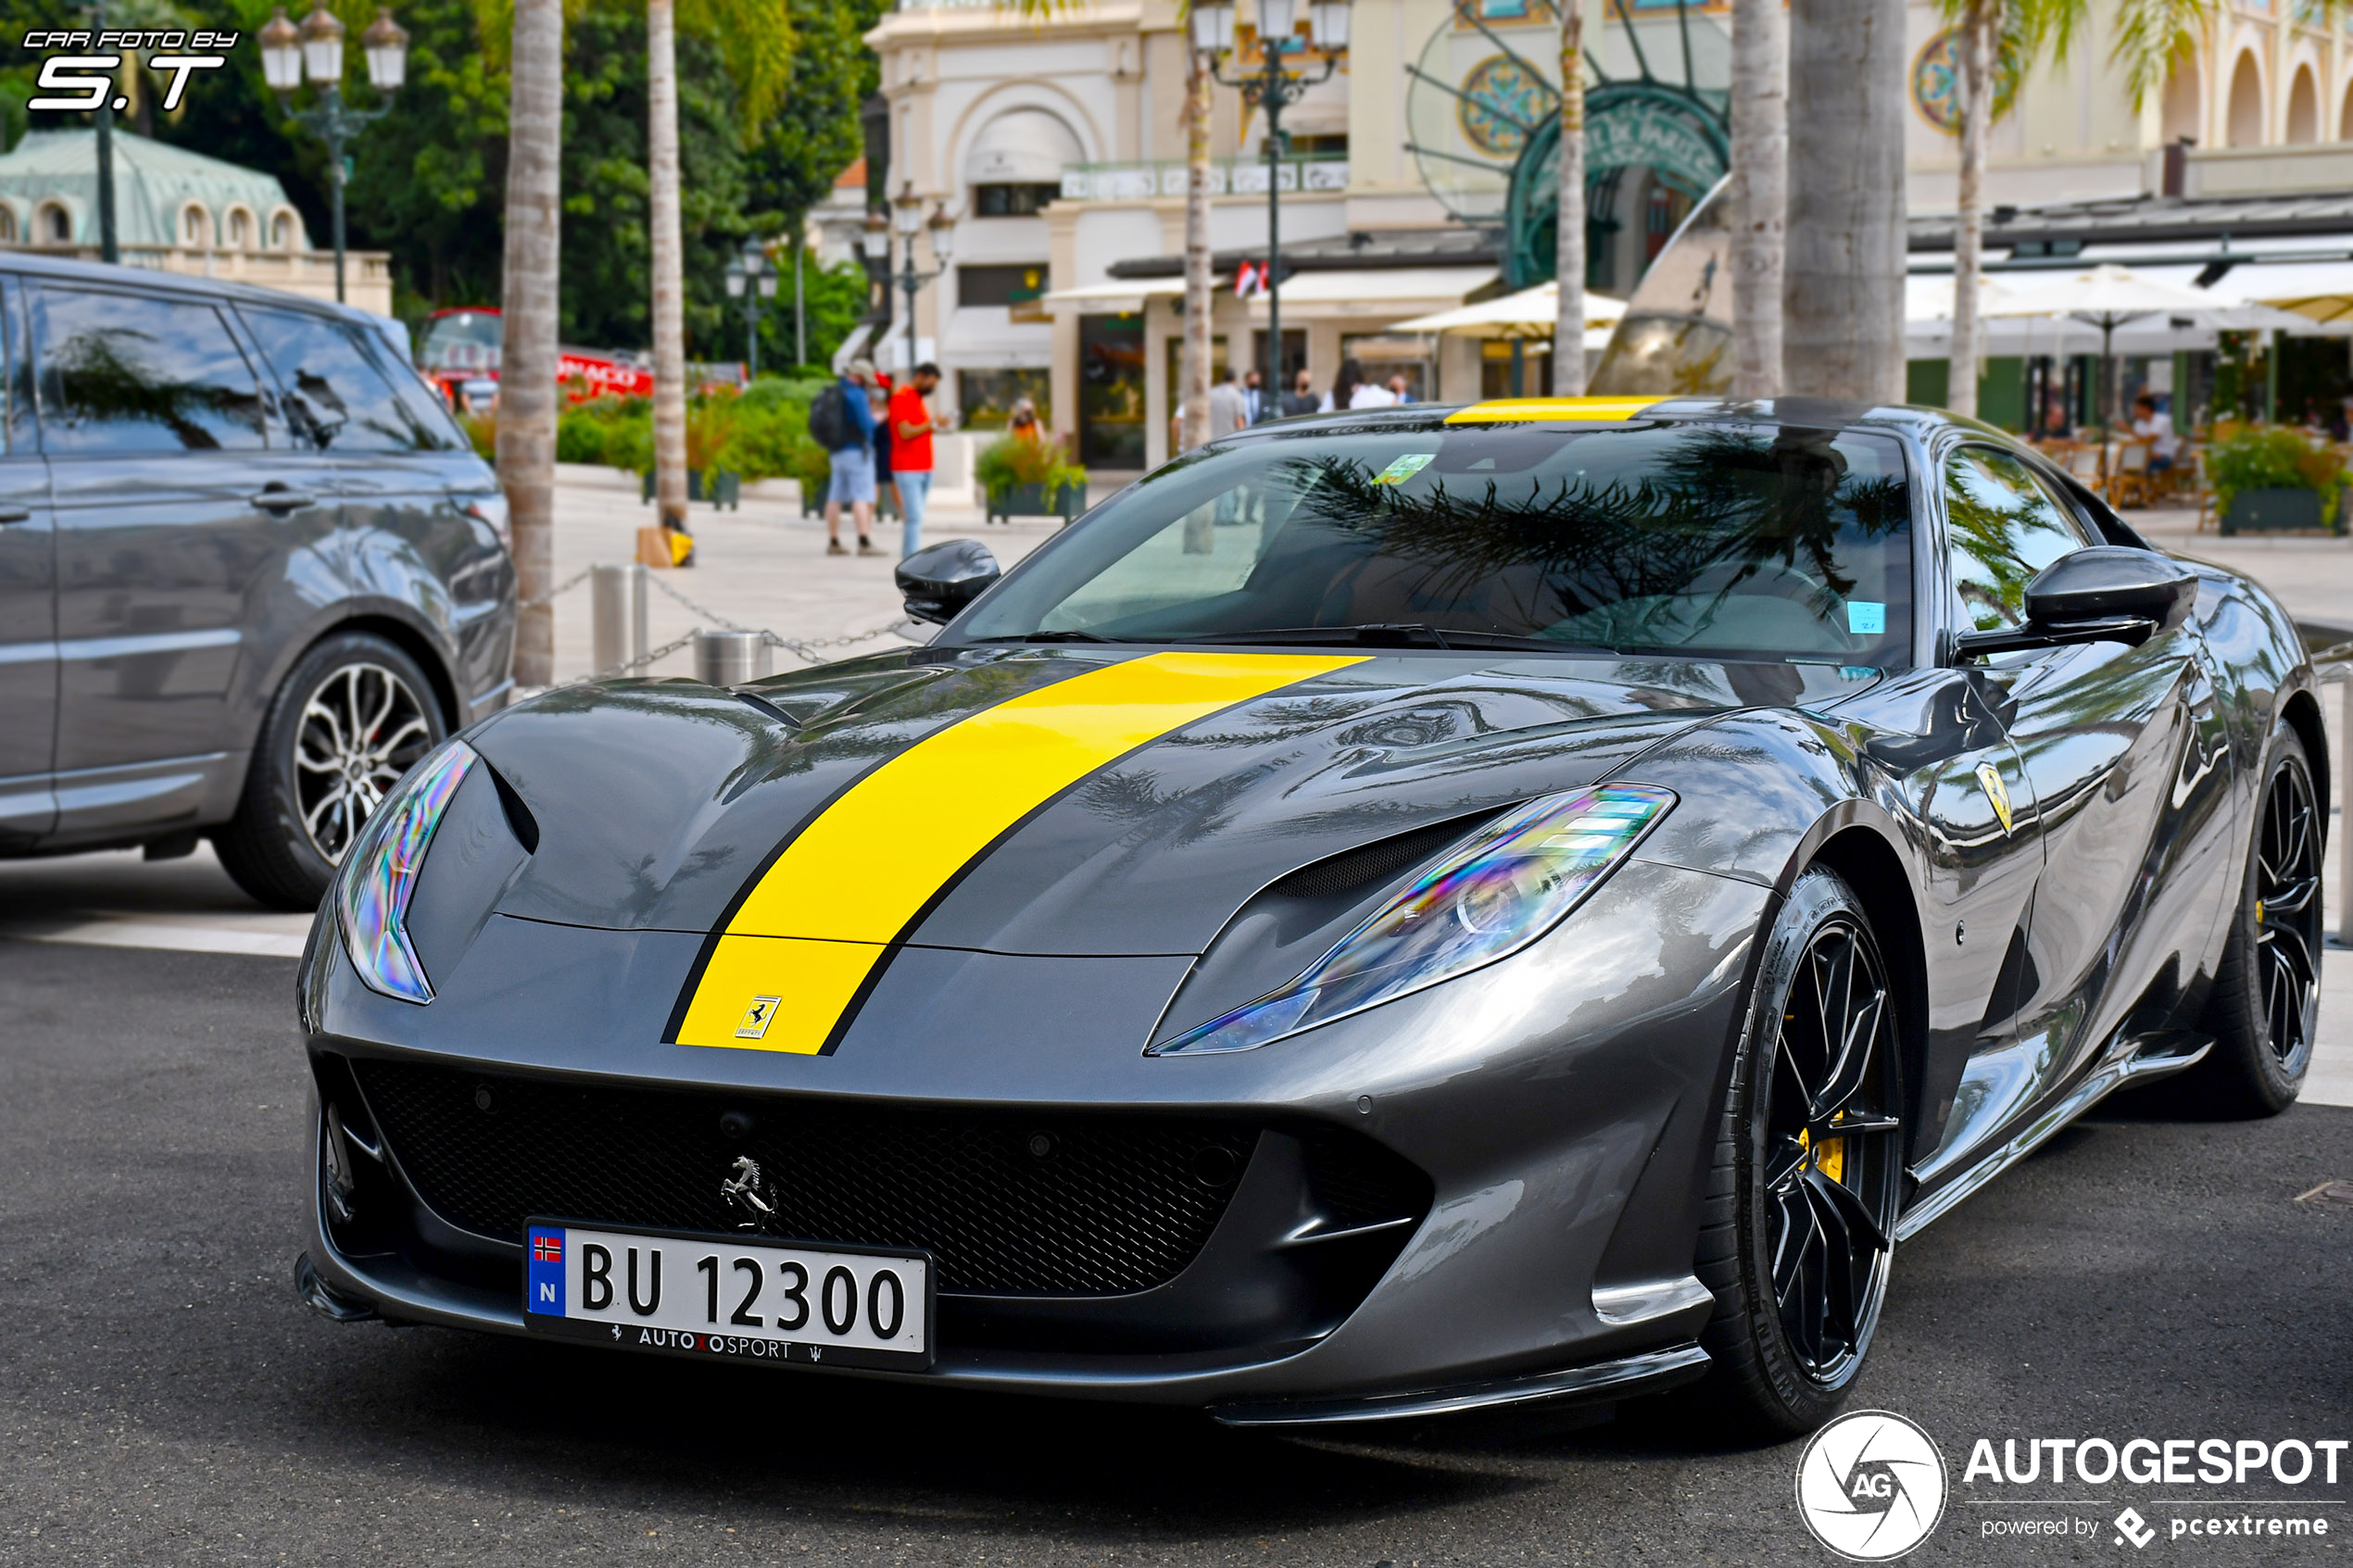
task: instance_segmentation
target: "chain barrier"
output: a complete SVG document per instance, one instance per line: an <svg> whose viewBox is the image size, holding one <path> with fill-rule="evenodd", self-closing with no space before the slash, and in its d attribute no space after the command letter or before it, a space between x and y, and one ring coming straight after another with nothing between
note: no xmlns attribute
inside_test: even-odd
<svg viewBox="0 0 2353 1568"><path fill-rule="evenodd" d="M725 631L760 636L766 646L783 648L812 664L826 662L823 650L846 647L894 634L916 641L921 623L904 617L885 626L828 638L811 640L787 637L764 627L748 627L703 605L648 571L645 579L650 585L695 615ZM691 645L697 633L692 631L636 658L578 678L585 682L640 672L661 659ZM587 581L596 570L593 566L574 573L544 595L519 603L518 610L543 607Z"/></svg>

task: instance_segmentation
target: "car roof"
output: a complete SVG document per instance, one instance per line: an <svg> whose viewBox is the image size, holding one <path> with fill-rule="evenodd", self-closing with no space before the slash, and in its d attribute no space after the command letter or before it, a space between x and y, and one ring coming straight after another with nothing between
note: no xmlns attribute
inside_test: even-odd
<svg viewBox="0 0 2353 1568"><path fill-rule="evenodd" d="M283 308L299 309L333 317L369 330L382 332L384 319L357 307L247 283L184 275L156 269L59 258L23 252L9 252L0 262L0 272L103 284L113 287L182 294Z"/></svg>
<svg viewBox="0 0 2353 1568"><path fill-rule="evenodd" d="M1962 429L2011 440L2006 433L1929 408L1798 396L1756 400L1637 395L1600 396L1499 398L1468 404L1420 404L1320 413L1271 421L1221 439L1218 445L1279 433L1376 430L1428 431L1449 426L1527 422L1623 422L1657 420L1792 425L1836 429L1862 426L1904 431L1925 443L1941 428Z"/></svg>

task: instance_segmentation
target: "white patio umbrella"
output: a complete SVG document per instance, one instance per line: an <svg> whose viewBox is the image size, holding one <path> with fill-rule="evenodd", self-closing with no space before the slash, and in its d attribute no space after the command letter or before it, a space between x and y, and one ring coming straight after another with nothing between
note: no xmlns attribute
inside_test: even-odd
<svg viewBox="0 0 2353 1568"><path fill-rule="evenodd" d="M1556 282L1548 282L1510 295L1395 323L1391 331L1405 332L1463 333L1482 336L1552 337L1558 316L1558 290ZM1589 292L1586 296L1586 328L1613 326L1625 313L1626 306L1620 301Z"/></svg>
<svg viewBox="0 0 2353 1568"><path fill-rule="evenodd" d="M1558 282L1549 282L1509 295L1396 323L1390 331L1506 338L1513 345L1512 389L1516 395L1524 380L1523 358L1529 340L1549 340L1554 335L1558 316ZM1587 292L1584 347L1591 352L1606 346L1611 327L1625 314L1626 306L1618 300Z"/></svg>
<svg viewBox="0 0 2353 1568"><path fill-rule="evenodd" d="M2310 323L2282 311L2226 299L2196 288L2149 278L2120 265L2106 263L2029 286L2022 281L2005 284L2005 296L1983 307L1986 317L2034 317L2071 319L2100 330L2102 370L2108 396L2104 423L2114 428L2121 385L2111 366L2114 333L2119 327L2158 316L2182 324L2242 331L2264 328L2310 331Z"/></svg>

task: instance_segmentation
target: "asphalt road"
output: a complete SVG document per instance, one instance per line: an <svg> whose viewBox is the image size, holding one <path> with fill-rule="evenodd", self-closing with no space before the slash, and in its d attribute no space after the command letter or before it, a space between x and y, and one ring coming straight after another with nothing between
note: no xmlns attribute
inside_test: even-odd
<svg viewBox="0 0 2353 1568"><path fill-rule="evenodd" d="M1797 1446L1727 1447L1694 1411L1668 1406L1567 1434L1494 1426L1310 1442L1225 1432L1189 1415L990 1399L316 1319L292 1298L306 1094L292 1020L292 964L274 959L0 942L0 1562L1339 1563L1831 1562L1796 1520L1792 1483ZM2353 1178L2353 1110L2309 1106L2266 1123L2196 1123L2121 1111L2073 1131L1904 1249L1862 1403L1903 1411L1936 1438L1953 1470L1954 1499L1938 1531L1906 1562L2337 1562L2353 1553L2353 1461L2336 1487L1964 1486L1961 1466L1980 1436L2353 1437L2353 1209L2295 1199L2328 1177ZM2174 1513L2276 1513L2283 1498L2332 1522L2326 1540L2118 1543L2105 1523L2128 1502L2162 1530ZM1988 1517L2097 1519L2096 1535L2032 1542L1983 1535ZM2012 1497L2087 1499L2083 1507L2019 1507Z"/></svg>

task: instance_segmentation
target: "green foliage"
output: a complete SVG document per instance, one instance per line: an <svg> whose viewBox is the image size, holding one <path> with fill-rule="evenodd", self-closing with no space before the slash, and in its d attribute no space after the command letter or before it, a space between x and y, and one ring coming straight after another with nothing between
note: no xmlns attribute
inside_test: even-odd
<svg viewBox="0 0 2353 1568"><path fill-rule="evenodd" d="M744 393L724 391L692 397L688 406L689 463L705 473L735 472L748 483L767 478L805 474L813 462L821 480L827 470L823 455L807 434L807 409L812 397L827 383L763 378ZM652 469L651 411L647 399L602 397L567 408L558 418L558 461L602 464L645 474Z"/></svg>
<svg viewBox="0 0 2353 1568"><path fill-rule="evenodd" d="M883 0L689 0L681 6L678 53L686 332L690 355L715 358L741 354L741 319L724 297L724 267L749 234L773 235L815 203L862 150L857 106L876 85L876 63L859 39L881 16ZM396 15L411 35L408 84L354 141L347 212L351 245L391 252L398 311L415 326L434 307L497 302L501 289L510 6L503 0L402 0ZM561 331L565 340L622 349L649 344L645 9L636 0L585 0L566 6ZM319 246L330 243L329 182L324 144L281 107L261 80L258 48L239 48L227 70L193 77L185 113L155 128L160 139L278 175ZM864 307L862 270L808 277L812 358L828 356ZM763 361L788 361L793 338L787 283L763 331ZM0 71L0 124L13 144L31 69ZM271 0L230 0L220 21L254 33L269 19ZM330 0L355 39L374 15L374 0ZM348 49L351 101L372 107L357 45ZM0 0L19 27L55 23L21 0ZM82 116L41 116L44 124L86 124Z"/></svg>
<svg viewBox="0 0 2353 1568"><path fill-rule="evenodd" d="M981 448L975 459L975 475L992 495L1016 484L1042 484L1049 487L1049 495L1064 485L1079 485L1088 483L1087 470L1070 461L1064 446L1060 441L1028 439L1008 434Z"/></svg>
<svg viewBox="0 0 2353 1568"><path fill-rule="evenodd" d="M2322 494L2323 522L2334 522L2341 486L2349 481L2333 452L2324 447L2317 448L2297 430L2273 426L2250 428L2212 445L2207 453L2207 471L2214 489L2218 511L2227 512L2233 497L2241 491L2272 488L2309 488Z"/></svg>

